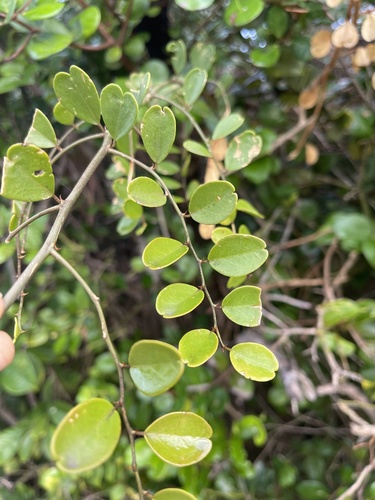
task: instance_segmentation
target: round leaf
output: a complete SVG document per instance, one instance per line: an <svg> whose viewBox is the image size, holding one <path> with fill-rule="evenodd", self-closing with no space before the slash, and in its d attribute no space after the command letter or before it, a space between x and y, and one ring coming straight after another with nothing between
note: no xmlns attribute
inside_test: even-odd
<svg viewBox="0 0 375 500"><path fill-rule="evenodd" d="M278 368L278 361L274 354L266 347L260 344L249 342L236 344L230 351L230 359L234 369L246 378L260 382L268 381L273 379Z"/></svg>
<svg viewBox="0 0 375 500"><path fill-rule="evenodd" d="M239 325L249 327L259 326L262 314L261 299L260 297L261 293L261 289L254 286L243 286L230 292L223 300L222 305L222 309L224 313L230 320Z"/></svg>
<svg viewBox="0 0 375 500"><path fill-rule="evenodd" d="M51 443L51 454L56 461L59 469L69 473L76 473L92 469L103 463L111 456L117 445L121 431L121 423L119 415L111 403L103 399L93 398L82 403L71 409L58 426L53 435Z"/></svg>
<svg viewBox="0 0 375 500"><path fill-rule="evenodd" d="M208 157L212 157L212 155L208 149L207 148L207 147L195 141L191 140L188 140L183 142L183 146L187 151L200 156Z"/></svg>
<svg viewBox="0 0 375 500"><path fill-rule="evenodd" d="M264 48L254 49L251 53L251 60L253 64L257 67L262 68L269 68L275 65L278 61L281 53L279 45L274 44L268 46Z"/></svg>
<svg viewBox="0 0 375 500"><path fill-rule="evenodd" d="M63 106L79 118L91 124L99 124L101 114L99 97L94 84L90 78L83 70L76 66L70 66L70 73L61 72L56 75L53 81L53 87L56 95Z"/></svg>
<svg viewBox="0 0 375 500"><path fill-rule="evenodd" d="M264 4L263 0L251 0L251 2L248 0L231 0L229 4L226 8L224 15L224 20L227 25L232 26L242 26L247 24L258 17L262 12L264 8Z"/></svg>
<svg viewBox="0 0 375 500"><path fill-rule="evenodd" d="M257 237L250 235L240 235L236 234L227 236L219 240L210 251L208 258L210 264L213 269L222 274L229 277L234 276L242 276L251 273L260 267L264 263L268 256L268 251L265 249L266 245L264 241Z"/></svg>
<svg viewBox="0 0 375 500"><path fill-rule="evenodd" d="M166 462L179 467L191 465L200 461L208 454L211 449L212 445L210 438L212 435L212 428L203 418L193 413L187 412L176 412L162 416L151 424L145 431L144 435L147 442L156 455Z"/></svg>
<svg viewBox="0 0 375 500"><path fill-rule="evenodd" d="M134 96L129 92L124 94L119 86L115 84L109 84L101 91L100 100L101 110L104 122L107 128L114 140L118 140L129 132L135 124L138 112L138 105Z"/></svg>
<svg viewBox="0 0 375 500"><path fill-rule="evenodd" d="M260 154L262 144L262 139L252 131L248 130L233 138L228 147L225 157L225 166L228 171L235 171L243 168L250 164L253 159Z"/></svg>
<svg viewBox="0 0 375 500"><path fill-rule="evenodd" d="M215 128L212 136L213 140L217 140L226 137L237 130L244 122L244 117L236 113L234 113L221 119L218 123Z"/></svg>
<svg viewBox="0 0 375 500"><path fill-rule="evenodd" d="M189 203L189 211L192 218L197 222L205 224L215 224L221 222L231 214L235 210L237 202L237 195L234 186L230 183L226 181L213 181L199 186L193 194Z"/></svg>
<svg viewBox="0 0 375 500"><path fill-rule="evenodd" d="M270 32L277 38L283 37L286 32L288 28L289 22L289 17L287 12L280 6L274 5L268 10L267 15L267 22Z"/></svg>
<svg viewBox="0 0 375 500"><path fill-rule="evenodd" d="M40 27L40 31L32 37L27 47L27 51L30 57L35 60L42 60L60 52L69 46L73 40L73 36L71 32L67 30L64 24L61 23L52 19L44 21Z"/></svg>
<svg viewBox="0 0 375 500"><path fill-rule="evenodd" d="M33 144L41 148L51 148L56 146L57 142L55 132L50 122L46 116L38 109L36 109L34 115L32 124L25 139L24 144Z"/></svg>
<svg viewBox="0 0 375 500"><path fill-rule="evenodd" d="M211 358L216 351L218 346L218 338L215 333L206 329L196 329L188 332L182 337L179 343L179 348L183 361L190 367L196 367L201 365Z"/></svg>
<svg viewBox="0 0 375 500"><path fill-rule="evenodd" d="M54 178L49 158L46 152L33 145L29 145L15 144L8 149L7 154L4 160L3 168L2 189L0 194L4 197L19 201L31 202L44 200L50 198L54 192Z"/></svg>
<svg viewBox="0 0 375 500"><path fill-rule="evenodd" d="M166 158L172 147L176 136L176 121L172 111L167 107L162 108L158 105L154 105L148 109L143 118L141 126L141 134L144 145L149 156L155 163L159 163Z"/></svg>
<svg viewBox="0 0 375 500"><path fill-rule="evenodd" d="M156 301L156 309L159 314L165 318L173 318L185 315L195 309L204 299L204 292L196 287L188 284L177 283L169 285L159 292Z"/></svg>
<svg viewBox="0 0 375 500"><path fill-rule="evenodd" d="M196 42L192 48L189 55L192 67L194 67L206 70L208 72L211 68L215 60L216 56L216 49L215 45L201 42Z"/></svg>
<svg viewBox="0 0 375 500"><path fill-rule="evenodd" d="M15 357L10 365L1 372L0 377L0 387L6 392L15 396L20 396L39 391L45 376L45 372L44 367L39 358L30 352L24 351L16 351Z"/></svg>
<svg viewBox="0 0 375 500"><path fill-rule="evenodd" d="M74 122L75 117L73 113L72 113L68 110L59 102L54 106L53 113L55 120L64 125L72 125Z"/></svg>
<svg viewBox="0 0 375 500"><path fill-rule="evenodd" d="M149 396L155 396L168 390L176 384L183 374L184 366L179 351L174 347L166 343L155 340L141 340L133 345L130 351L129 356L130 374L133 381L139 391Z"/></svg>
<svg viewBox="0 0 375 500"><path fill-rule="evenodd" d="M207 80L207 72L199 68L193 68L186 76L184 80L183 87L184 99L187 105L190 106L198 99L202 92L206 84Z"/></svg>
<svg viewBox="0 0 375 500"><path fill-rule="evenodd" d="M196 11L208 8L209 7L213 4L215 0L175 0L176 4L183 9L189 11Z"/></svg>
<svg viewBox="0 0 375 500"><path fill-rule="evenodd" d="M145 266L153 270L165 268L178 260L189 251L188 246L174 239L163 237L158 237L151 241L146 247L142 255L142 259Z"/></svg>
<svg viewBox="0 0 375 500"><path fill-rule="evenodd" d="M80 39L84 39L89 37L93 35L96 31L100 23L101 18L101 14L100 9L96 6L92 5L81 11L69 21L68 25L73 29L76 29L78 33L77 38Z"/></svg>
<svg viewBox="0 0 375 500"><path fill-rule="evenodd" d="M61 11L64 8L65 4L59 0L36 0L22 13L22 17L29 21L38 21L49 18L57 16Z"/></svg>
<svg viewBox="0 0 375 500"><path fill-rule="evenodd" d="M153 497L154 500L198 500L193 495L183 490L175 488L168 488L158 491Z"/></svg>
<svg viewBox="0 0 375 500"><path fill-rule="evenodd" d="M148 207L156 207L163 206L166 202L166 196L164 192L158 183L152 179L145 177L138 177L133 179L128 186L128 194L131 199L141 205Z"/></svg>

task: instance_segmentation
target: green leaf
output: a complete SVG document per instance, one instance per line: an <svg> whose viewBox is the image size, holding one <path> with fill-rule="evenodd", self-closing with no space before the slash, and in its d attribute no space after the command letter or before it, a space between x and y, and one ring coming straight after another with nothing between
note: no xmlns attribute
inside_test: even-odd
<svg viewBox="0 0 375 500"><path fill-rule="evenodd" d="M198 187L191 197L189 204L189 212L191 216L196 222L206 224L215 224L221 222L231 214L235 208L237 203L237 195L234 186L230 183L226 181L212 181Z"/></svg>
<svg viewBox="0 0 375 500"><path fill-rule="evenodd" d="M230 292L222 301L222 309L224 313L230 320L239 325L249 327L259 326L262 314L261 299L261 289L254 286L242 286Z"/></svg>
<svg viewBox="0 0 375 500"><path fill-rule="evenodd" d="M362 252L364 256L368 262L371 266L371 267L375 269L375 235L373 235L365 241L363 242L362 247Z"/></svg>
<svg viewBox="0 0 375 500"><path fill-rule="evenodd" d="M187 151L200 156L208 157L212 157L212 155L207 148L207 147L195 141L191 140L187 140L183 142L183 146Z"/></svg>
<svg viewBox="0 0 375 500"><path fill-rule="evenodd" d="M64 125L72 125L74 122L75 117L73 113L72 113L68 110L59 102L54 106L53 113L55 120Z"/></svg>
<svg viewBox="0 0 375 500"><path fill-rule="evenodd" d="M267 47L254 49L251 53L251 61L256 67L263 68L269 68L275 65L278 61L280 57L281 53L279 45L274 44L272 45L268 45Z"/></svg>
<svg viewBox="0 0 375 500"><path fill-rule="evenodd" d="M158 491L153 497L154 500L198 500L193 495L183 490L175 488L168 488Z"/></svg>
<svg viewBox="0 0 375 500"><path fill-rule="evenodd" d="M275 5L270 7L267 13L267 21L268 27L271 33L277 38L282 38L288 30L289 22L289 16L287 12L280 6Z"/></svg>
<svg viewBox="0 0 375 500"><path fill-rule="evenodd" d="M85 39L91 37L95 33L97 29L100 24L101 18L101 14L100 9L96 6L93 5L88 7L81 11L68 22L69 27L77 32L77 36L75 38L78 40Z"/></svg>
<svg viewBox="0 0 375 500"><path fill-rule="evenodd" d="M194 45L190 52L190 59L192 67L199 68L209 72L212 66L215 61L216 55L216 47L212 44L198 42L194 44Z"/></svg>
<svg viewBox="0 0 375 500"><path fill-rule="evenodd" d="M24 144L33 144L41 148L51 148L56 146L57 142L55 132L50 122L43 112L38 109L36 109L34 113L33 120L32 124L25 139Z"/></svg>
<svg viewBox="0 0 375 500"><path fill-rule="evenodd" d="M336 237L339 239L344 249L349 251L354 250L360 251L362 248L362 244L370 238L374 231L372 223L365 215L358 213L348 213L340 212L333 215L332 228Z"/></svg>
<svg viewBox="0 0 375 500"><path fill-rule="evenodd" d="M110 133L114 140L118 140L129 132L133 127L136 121L138 113L138 105L134 96L129 92L124 94L119 86L115 84L109 84L101 91L100 100L101 111L105 125Z"/></svg>
<svg viewBox="0 0 375 500"><path fill-rule="evenodd" d="M232 172L243 168L250 164L253 159L260 154L262 144L262 140L260 136L256 135L253 131L247 130L239 135L235 136L229 144L228 148L225 155L225 166L228 171Z"/></svg>
<svg viewBox="0 0 375 500"><path fill-rule="evenodd" d="M45 377L45 372L44 367L39 358L29 351L17 351L11 364L0 373L0 387L6 392L14 396L20 396L39 391L42 383Z"/></svg>
<svg viewBox="0 0 375 500"><path fill-rule="evenodd" d="M136 99L139 106L141 105L147 93L150 82L151 77L150 73L132 73L129 79L128 84L129 89Z"/></svg>
<svg viewBox="0 0 375 500"><path fill-rule="evenodd" d="M226 276L231 277L242 276L251 273L260 267L264 263L268 256L268 251L265 249L266 245L264 241L257 237L250 235L236 235L225 236L217 242L211 250L208 256L209 264L218 272Z"/></svg>
<svg viewBox="0 0 375 500"><path fill-rule="evenodd" d="M199 98L206 84L207 80L207 72L199 68L193 68L185 77L182 88L184 96L185 103L190 106Z"/></svg>
<svg viewBox="0 0 375 500"><path fill-rule="evenodd" d="M196 11L205 9L209 7L213 4L215 0L175 0L175 3L180 7L185 10L190 11Z"/></svg>
<svg viewBox="0 0 375 500"><path fill-rule="evenodd" d="M178 260L189 251L188 246L174 239L163 237L158 237L151 241L145 248L142 256L142 260L145 266L153 270L165 268Z"/></svg>
<svg viewBox="0 0 375 500"><path fill-rule="evenodd" d="M232 233L234 232L230 229L229 228L220 226L221 227L217 227L212 231L211 236L211 240L215 243L219 242L218 241L226 236L234 234Z"/></svg>
<svg viewBox="0 0 375 500"><path fill-rule="evenodd" d="M218 123L215 128L212 136L213 140L217 140L226 137L235 131L240 127L241 127L244 122L244 117L236 113L233 113L221 119Z"/></svg>
<svg viewBox="0 0 375 500"><path fill-rule="evenodd" d="M30 6L22 13L22 17L28 21L38 21L56 16L64 9L65 3L58 0L37 0L32 2Z"/></svg>
<svg viewBox="0 0 375 500"><path fill-rule="evenodd" d="M131 199L141 205L148 207L156 207L163 206L166 202L166 196L164 192L160 186L157 182L150 178L141 176L136 178L132 180L128 186L128 194Z"/></svg>
<svg viewBox="0 0 375 500"><path fill-rule="evenodd" d="M218 345L218 338L215 333L206 329L196 329L188 332L182 337L179 343L179 349L183 361L190 367L196 367L201 365L213 356L217 349Z"/></svg>
<svg viewBox="0 0 375 500"><path fill-rule="evenodd" d="M99 96L95 86L91 79L83 70L76 66L70 66L70 73L61 72L56 75L53 81L53 87L56 95L63 106L79 118L91 124L99 124L101 113Z"/></svg>
<svg viewBox="0 0 375 500"><path fill-rule="evenodd" d="M204 292L196 287L191 285L179 283L175 283L167 286L159 292L156 301L156 309L159 314L165 318L173 318L185 315L195 309L204 299Z"/></svg>
<svg viewBox="0 0 375 500"><path fill-rule="evenodd" d="M328 302L327 302L320 306L323 313L323 323L326 328L330 328L339 324L348 322L356 317L360 313L361 309L359 304L352 300L345 298L341 298Z"/></svg>
<svg viewBox="0 0 375 500"><path fill-rule="evenodd" d="M224 14L224 20L227 25L232 26L243 26L248 24L259 16L262 12L264 8L264 4L263 0L231 0L229 4L226 8Z"/></svg>
<svg viewBox="0 0 375 500"><path fill-rule="evenodd" d="M193 413L187 412L176 412L162 416L151 424L145 431L144 435L147 442L150 447L160 458L166 462L179 467L191 465L200 461L210 452L212 445L210 438L212 435L212 428L203 418Z"/></svg>
<svg viewBox="0 0 375 500"><path fill-rule="evenodd" d="M133 381L139 391L149 396L155 396L165 392L175 385L181 377L184 370L184 366L179 351L174 347L161 341L153 340L142 340L135 343L130 350L128 363L130 366L130 374Z"/></svg>
<svg viewBox="0 0 375 500"><path fill-rule="evenodd" d="M54 178L49 158L46 152L33 145L29 145L15 144L8 149L7 155L4 159L2 183L1 196L15 200L28 202L39 201L50 198L54 192Z"/></svg>
<svg viewBox="0 0 375 500"><path fill-rule="evenodd" d="M278 361L274 354L266 347L260 344L249 342L236 344L230 351L230 360L235 370L246 378L256 381L261 382L272 380L275 376L275 372L278 368Z"/></svg>
<svg viewBox="0 0 375 500"><path fill-rule="evenodd" d="M27 46L27 51L30 57L35 60L42 60L47 58L62 51L70 45L73 40L73 36L71 32L67 30L64 24L54 20L50 19L48 21L44 21L40 28L39 32L33 36Z"/></svg>
<svg viewBox="0 0 375 500"><path fill-rule="evenodd" d="M263 216L251 203L244 199L239 199L236 206L237 210L259 218L264 218L264 214Z"/></svg>
<svg viewBox="0 0 375 500"><path fill-rule="evenodd" d="M176 75L180 74L185 67L186 66L187 58L186 46L183 40L178 40L176 41L172 41L167 44L166 49L167 52L173 54L171 58L171 63L174 71Z"/></svg>
<svg viewBox="0 0 375 500"><path fill-rule="evenodd" d="M169 153L173 145L176 134L176 121L172 111L167 107L162 108L158 105L154 105L148 109L143 118L141 126L141 136L145 147L148 154L154 163L159 163L164 160Z"/></svg>
<svg viewBox="0 0 375 500"><path fill-rule="evenodd" d="M103 399L92 398L72 408L60 423L52 436L51 447L51 454L56 461L59 469L68 473L77 473L93 469L107 460L113 453L119 440L121 432L121 423L120 416L111 403Z"/></svg>
<svg viewBox="0 0 375 500"><path fill-rule="evenodd" d="M132 219L136 219L138 220L142 217L143 213L143 207L137 203L130 199L127 199L124 203L123 207L123 211L126 216Z"/></svg>

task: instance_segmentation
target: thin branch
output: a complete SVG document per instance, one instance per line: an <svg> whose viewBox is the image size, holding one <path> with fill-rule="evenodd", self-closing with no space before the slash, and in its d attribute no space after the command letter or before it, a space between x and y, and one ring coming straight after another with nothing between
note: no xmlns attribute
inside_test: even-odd
<svg viewBox="0 0 375 500"><path fill-rule="evenodd" d="M9 243L20 231L36 220L43 216L56 211L60 210L60 206L59 205L55 205L53 206L48 208L38 213L24 221L23 223L18 226L15 230L11 231L5 241L5 243Z"/></svg>
<svg viewBox="0 0 375 500"><path fill-rule="evenodd" d="M355 482L343 493L338 497L337 496L336 500L347 500L353 496L361 487L371 473L372 473L375 468L375 459L373 459L362 471L359 475Z"/></svg>

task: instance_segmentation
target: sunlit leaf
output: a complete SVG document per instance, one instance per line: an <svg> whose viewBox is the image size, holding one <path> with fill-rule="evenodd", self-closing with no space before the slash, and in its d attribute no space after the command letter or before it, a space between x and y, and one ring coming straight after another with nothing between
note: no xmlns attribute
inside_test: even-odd
<svg viewBox="0 0 375 500"><path fill-rule="evenodd" d="M187 140L183 142L183 147L188 151L194 154L201 156L208 157L212 157L212 155L207 148L207 147L195 141L191 140Z"/></svg>
<svg viewBox="0 0 375 500"><path fill-rule="evenodd" d="M235 345L230 352L230 359L234 369L246 378L260 382L268 381L273 379L278 368L278 361L274 354L266 347L260 344L250 342L246 342Z"/></svg>
<svg viewBox="0 0 375 500"><path fill-rule="evenodd" d="M130 366L130 374L132 379L138 390L149 396L155 396L168 390L176 384L183 374L184 368L184 363L182 362L180 352L174 347L161 341L153 340L142 340L134 343L130 350L128 363Z"/></svg>
<svg viewBox="0 0 375 500"><path fill-rule="evenodd" d="M183 490L175 488L169 488L158 491L153 497L154 500L198 500L193 495Z"/></svg>
<svg viewBox="0 0 375 500"><path fill-rule="evenodd" d="M245 25L249 23L258 17L262 12L264 8L264 4L263 0L231 0L229 4L226 8L224 15L224 20L227 25L232 26L241 26Z"/></svg>
<svg viewBox="0 0 375 500"><path fill-rule="evenodd" d="M257 237L250 235L236 235L227 236L219 240L210 251L208 258L210 265L218 272L228 277L235 276L242 276L251 273L260 267L264 263L268 256L268 251L265 249L266 245L264 241Z"/></svg>
<svg viewBox="0 0 375 500"><path fill-rule="evenodd" d="M56 461L58 468L65 472L76 473L92 469L106 461L113 453L117 445L121 431L121 425L120 416L111 403L103 399L92 398L72 408L60 423L54 433L51 442L51 454Z"/></svg>
<svg viewBox="0 0 375 500"><path fill-rule="evenodd" d="M14 200L27 202L38 201L50 198L54 192L54 178L50 161L47 153L36 146L30 145L15 144L8 149L7 154L4 160L1 195Z"/></svg>
<svg viewBox="0 0 375 500"><path fill-rule="evenodd" d="M196 11L208 8L209 7L213 4L215 0L175 0L175 3L180 7L185 10L190 11Z"/></svg>
<svg viewBox="0 0 375 500"><path fill-rule="evenodd" d="M207 80L207 72L199 68L193 68L185 77L182 89L184 94L184 99L187 105L190 106L198 99L202 92L206 84Z"/></svg>
<svg viewBox="0 0 375 500"><path fill-rule="evenodd" d="M105 124L113 139L117 140L130 132L136 121L138 112L138 105L134 96L129 92L124 94L119 86L115 84L108 84L102 91L100 97L100 103L102 116Z"/></svg>
<svg viewBox="0 0 375 500"><path fill-rule="evenodd" d="M197 222L207 224L215 224L220 222L230 215L236 207L237 197L234 186L230 183L226 181L213 181L199 186L192 196L189 203L189 212L192 218Z"/></svg>
<svg viewBox="0 0 375 500"><path fill-rule="evenodd" d="M212 428L203 418L193 413L187 412L175 412L163 416L156 420L146 429L144 435L147 442L151 448L160 458L166 462L179 467L191 465L200 461L210 452L212 445L211 439L212 433Z"/></svg>
<svg viewBox="0 0 375 500"><path fill-rule="evenodd" d="M220 139L226 137L237 130L244 122L244 117L236 113L233 113L221 119L216 126L214 130L212 138L215 140Z"/></svg>
<svg viewBox="0 0 375 500"><path fill-rule="evenodd" d="M239 325L249 327L259 326L262 314L261 297L260 299L261 291L260 287L250 286L242 286L230 292L222 301L222 309L224 313L230 320Z"/></svg>
<svg viewBox="0 0 375 500"><path fill-rule="evenodd" d="M178 260L189 251L188 246L174 239L165 237L159 237L152 240L146 247L142 255L142 259L145 266L153 270L161 269L170 265Z"/></svg>
<svg viewBox="0 0 375 500"><path fill-rule="evenodd" d="M58 0L37 0L32 2L30 6L22 13L22 17L29 21L39 21L53 17L57 16L63 9L65 5L65 3Z"/></svg>
<svg viewBox="0 0 375 500"><path fill-rule="evenodd" d="M56 146L57 142L55 132L50 122L46 116L37 108L34 113L33 120L32 124L25 139L24 144L33 144L41 148L51 148Z"/></svg>
<svg viewBox="0 0 375 500"><path fill-rule="evenodd" d="M143 118L141 126L141 134L144 145L148 154L152 160L156 163L163 161L169 153L173 145L176 134L176 121L172 111L167 107L162 108L158 105L154 105L147 110Z"/></svg>
<svg viewBox="0 0 375 500"><path fill-rule="evenodd" d="M99 124L101 113L99 96L94 84L89 76L83 70L76 66L70 66L70 73L61 72L56 75L53 81L53 87L57 97L63 106L79 118L91 124Z"/></svg>
<svg viewBox="0 0 375 500"><path fill-rule="evenodd" d="M179 349L183 361L190 367L196 367L201 365L211 358L216 351L218 346L218 338L215 333L206 329L196 329L188 332L182 337L179 343Z"/></svg>
<svg viewBox="0 0 375 500"><path fill-rule="evenodd" d="M195 309L204 299L204 292L196 287L188 284L176 283L167 286L159 292L156 301L156 311L162 316L166 318L173 318L185 315Z"/></svg>
<svg viewBox="0 0 375 500"><path fill-rule="evenodd" d="M225 156L225 166L228 171L235 171L243 168L250 164L253 159L260 154L262 144L262 140L260 136L255 134L253 131L248 130L234 137L230 143Z"/></svg>
<svg viewBox="0 0 375 500"><path fill-rule="evenodd" d="M136 202L144 206L149 207L156 207L164 205L166 202L166 196L163 190L157 182L150 178L141 176L136 178L132 180L128 186L128 194L131 199Z"/></svg>

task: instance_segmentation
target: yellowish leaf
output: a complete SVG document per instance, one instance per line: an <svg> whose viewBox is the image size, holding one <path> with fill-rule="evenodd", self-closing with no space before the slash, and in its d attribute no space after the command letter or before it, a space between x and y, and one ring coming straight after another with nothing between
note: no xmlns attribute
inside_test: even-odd
<svg viewBox="0 0 375 500"><path fill-rule="evenodd" d="M310 166L314 165L318 161L319 157L319 152L318 148L314 145L310 143L306 143L305 148L305 160L306 164Z"/></svg>
<svg viewBox="0 0 375 500"><path fill-rule="evenodd" d="M326 0L326 3L328 7L333 8L337 7L341 4L343 0Z"/></svg>
<svg viewBox="0 0 375 500"><path fill-rule="evenodd" d="M364 40L368 42L374 41L375 39L375 13L374 11L369 14L366 17L362 25L361 30L361 34Z"/></svg>
<svg viewBox="0 0 375 500"><path fill-rule="evenodd" d="M310 52L313 57L318 59L323 58L328 55L330 51L332 46L331 41L331 31L325 30L318 30L313 36L310 43Z"/></svg>
<svg viewBox="0 0 375 500"><path fill-rule="evenodd" d="M355 52L353 58L353 62L355 66L360 67L365 67L370 65L371 64L371 60L369 52L367 47L358 47Z"/></svg>
<svg viewBox="0 0 375 500"><path fill-rule="evenodd" d="M333 32L331 39L333 45L338 48L352 48L356 46L359 40L359 34L357 29L350 21L346 21L343 25L340 26L337 30Z"/></svg>
<svg viewBox="0 0 375 500"><path fill-rule="evenodd" d="M373 88L375 91L375 73L372 74L371 83Z"/></svg>
<svg viewBox="0 0 375 500"><path fill-rule="evenodd" d="M318 100L319 94L319 90L317 85L314 86L307 89L306 89L300 93L299 98L299 105L304 109L309 109L313 108L316 104Z"/></svg>

